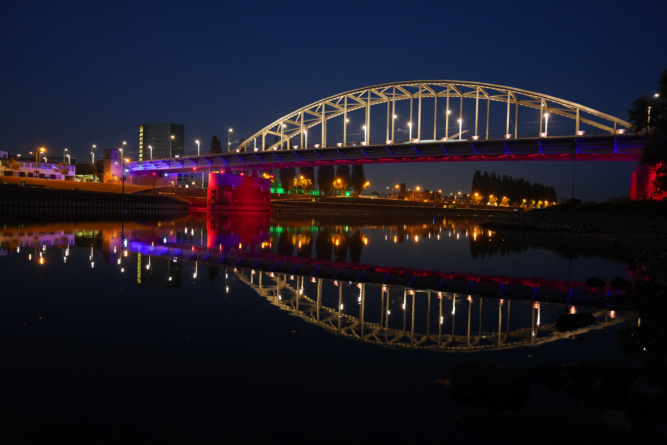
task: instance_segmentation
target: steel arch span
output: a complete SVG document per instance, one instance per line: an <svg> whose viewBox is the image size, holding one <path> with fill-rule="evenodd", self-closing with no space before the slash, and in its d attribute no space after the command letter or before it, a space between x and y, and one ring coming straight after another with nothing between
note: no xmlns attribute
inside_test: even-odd
<svg viewBox="0 0 667 445"><path fill-rule="evenodd" d="M418 142L427 139L448 141L461 138L460 122L463 114L463 98L474 100L475 119L473 140L489 139L489 111L491 101L507 103L504 139L517 138L519 114L519 106L545 111L539 113L539 126L532 137L546 137L548 129L548 116L552 114L565 117L573 120L572 136L581 136L580 124L585 124L611 134L622 133L631 127L628 122L585 106L544 94L506 86L485 83L449 80L422 80L390 83L360 88L325 98L296 110L280 118L257 132L237 147L237 151L260 151L297 148L302 150L309 131L317 126L321 127L321 143L314 148L347 146L347 114L353 111L365 109L365 136L362 145L369 145L371 106L386 104L386 140L383 144L395 144L395 101L410 100L410 117L409 124L416 137L409 142ZM432 136L422 132L422 101L429 98L434 99L434 128ZM342 117L343 143L327 144L327 122L336 117ZM437 139L438 99L445 102L445 136ZM453 120L450 135L450 102L459 101L459 116L451 116ZM486 116L480 116L480 100L486 103ZM277 141L267 146L267 136L276 136ZM291 140L299 136L298 143L292 147ZM510 120L515 124L511 129ZM413 116L413 104L416 109ZM262 143L257 149L258 142Z"/></svg>

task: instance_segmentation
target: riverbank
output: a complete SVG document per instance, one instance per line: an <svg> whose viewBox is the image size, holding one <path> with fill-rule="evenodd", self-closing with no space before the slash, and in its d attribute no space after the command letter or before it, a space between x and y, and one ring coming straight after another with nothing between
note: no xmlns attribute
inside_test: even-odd
<svg viewBox="0 0 667 445"><path fill-rule="evenodd" d="M516 209L484 206L464 205L449 205L445 207L441 204L415 202L383 199L349 198L321 198L317 201L293 200L272 201L272 211L276 213L320 215L318 214L335 215L420 215L443 216L449 215L468 216L504 214L514 212Z"/></svg>
<svg viewBox="0 0 667 445"><path fill-rule="evenodd" d="M496 220L481 224L486 228L499 232L503 231L541 233L545 236L549 233L557 233L579 237L585 237L605 241L612 246L623 246L631 252L628 259L628 270L636 273L635 287L627 294L638 302L653 307L667 308L667 232L665 228L667 224L667 203L625 203L621 200L598 204L586 204L579 206L559 206L544 210L507 214Z"/></svg>

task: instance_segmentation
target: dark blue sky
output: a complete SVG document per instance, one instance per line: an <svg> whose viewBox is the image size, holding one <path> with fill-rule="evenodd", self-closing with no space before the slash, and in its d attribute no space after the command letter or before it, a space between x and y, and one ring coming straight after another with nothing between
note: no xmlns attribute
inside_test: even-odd
<svg viewBox="0 0 667 445"><path fill-rule="evenodd" d="M667 2L660 0L612 1L394 2L390 1L284 2L75 1L55 2L6 0L0 3L0 149L26 154L40 145L59 155L66 146L77 159L89 157L91 143L103 148L116 148L125 140L131 156L136 156L139 125L146 122L172 122L184 124L190 147L199 138L207 149L214 134L225 140L227 128L234 127L234 137L246 137L278 118L302 106L328 96L369 85L419 79L456 79L507 85L559 97L626 119L631 100L642 94L653 94L660 72L667 67ZM368 166L365 174L379 192L397 181L445 191L469 190L474 169L506 173L555 186L560 195L570 195L570 163L503 162L385 166ZM630 174L636 165L628 163L579 163L577 181L580 198L598 200L627 193Z"/></svg>

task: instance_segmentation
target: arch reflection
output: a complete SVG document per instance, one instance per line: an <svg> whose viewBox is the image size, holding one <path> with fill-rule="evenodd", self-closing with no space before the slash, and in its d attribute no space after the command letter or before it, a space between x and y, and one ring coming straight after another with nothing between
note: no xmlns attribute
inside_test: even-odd
<svg viewBox="0 0 667 445"><path fill-rule="evenodd" d="M410 289L403 286L347 282L279 273L258 271L251 269L235 269L235 275L259 295L289 314L335 334L369 343L393 347L427 349L441 351L469 351L526 346L534 346L625 322L629 317L606 309L593 310L596 323L576 331L560 332L556 329L555 320L562 311L562 306L544 302L518 301L434 291ZM568 311L577 311L573 306Z"/></svg>

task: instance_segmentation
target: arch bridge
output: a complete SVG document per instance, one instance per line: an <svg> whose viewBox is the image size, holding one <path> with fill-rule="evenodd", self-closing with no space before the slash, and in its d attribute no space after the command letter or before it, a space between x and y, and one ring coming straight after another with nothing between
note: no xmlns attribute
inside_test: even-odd
<svg viewBox="0 0 667 445"><path fill-rule="evenodd" d="M518 160L592 160L639 161L646 137L629 133L630 124L626 121L583 105L540 93L506 86L475 82L436 80L391 83L361 88L325 98L296 110L278 119L255 133L235 149L226 153L132 162L125 165L134 174L151 174L156 172L206 171L225 169L242 170L267 169L338 164ZM398 139L397 134L396 104L401 101L409 101L408 139ZM349 141L349 114L356 111L364 114L364 139L358 142ZM371 129L377 134L376 125L371 126L371 110L374 105L381 113L383 141L371 141ZM566 132L553 130L554 116L571 120L573 125ZM496 122L501 111L505 134L490 134L492 114ZM425 129L426 106L433 116L432 134ZM464 98L474 112L474 118L464 122ZM336 127L343 137L335 140L327 133ZM491 103L500 103L502 110L491 111Z"/></svg>
<svg viewBox="0 0 667 445"><path fill-rule="evenodd" d="M504 139L518 138L519 106L539 111L539 126L532 135L548 137L548 115L556 115L574 120L571 135L582 135L581 124L585 124L608 134L622 134L630 128L630 124L618 118L579 104L540 93L506 86L477 82L446 80L431 80L388 83L349 91L314 102L282 117L257 132L237 147L238 151L261 151L279 149L308 148L307 139L313 128L319 126L321 131L320 143L315 148L347 146L348 122L348 113L358 110L364 110L364 139L360 145L370 145L371 123L371 106L386 104L386 115L385 140L380 144L392 144L396 142L396 102L406 100L410 102L409 126L412 130L408 142L419 142L423 140L448 141L462 139L463 99L473 99L475 112L473 140L489 140L491 102L507 103ZM430 133L422 132L422 107L424 100L433 98L434 118L432 138ZM330 120L341 116L340 122L343 132L342 142L331 143L326 136ZM438 98L444 105L445 133L438 135ZM458 101L458 116L452 116L450 105ZM279 140L267 146L266 138L271 134ZM480 101L486 104L486 116L480 116ZM299 144L292 145L291 140L299 136ZM257 139L261 139L260 148L256 147ZM453 117L452 123L450 132L450 121Z"/></svg>

